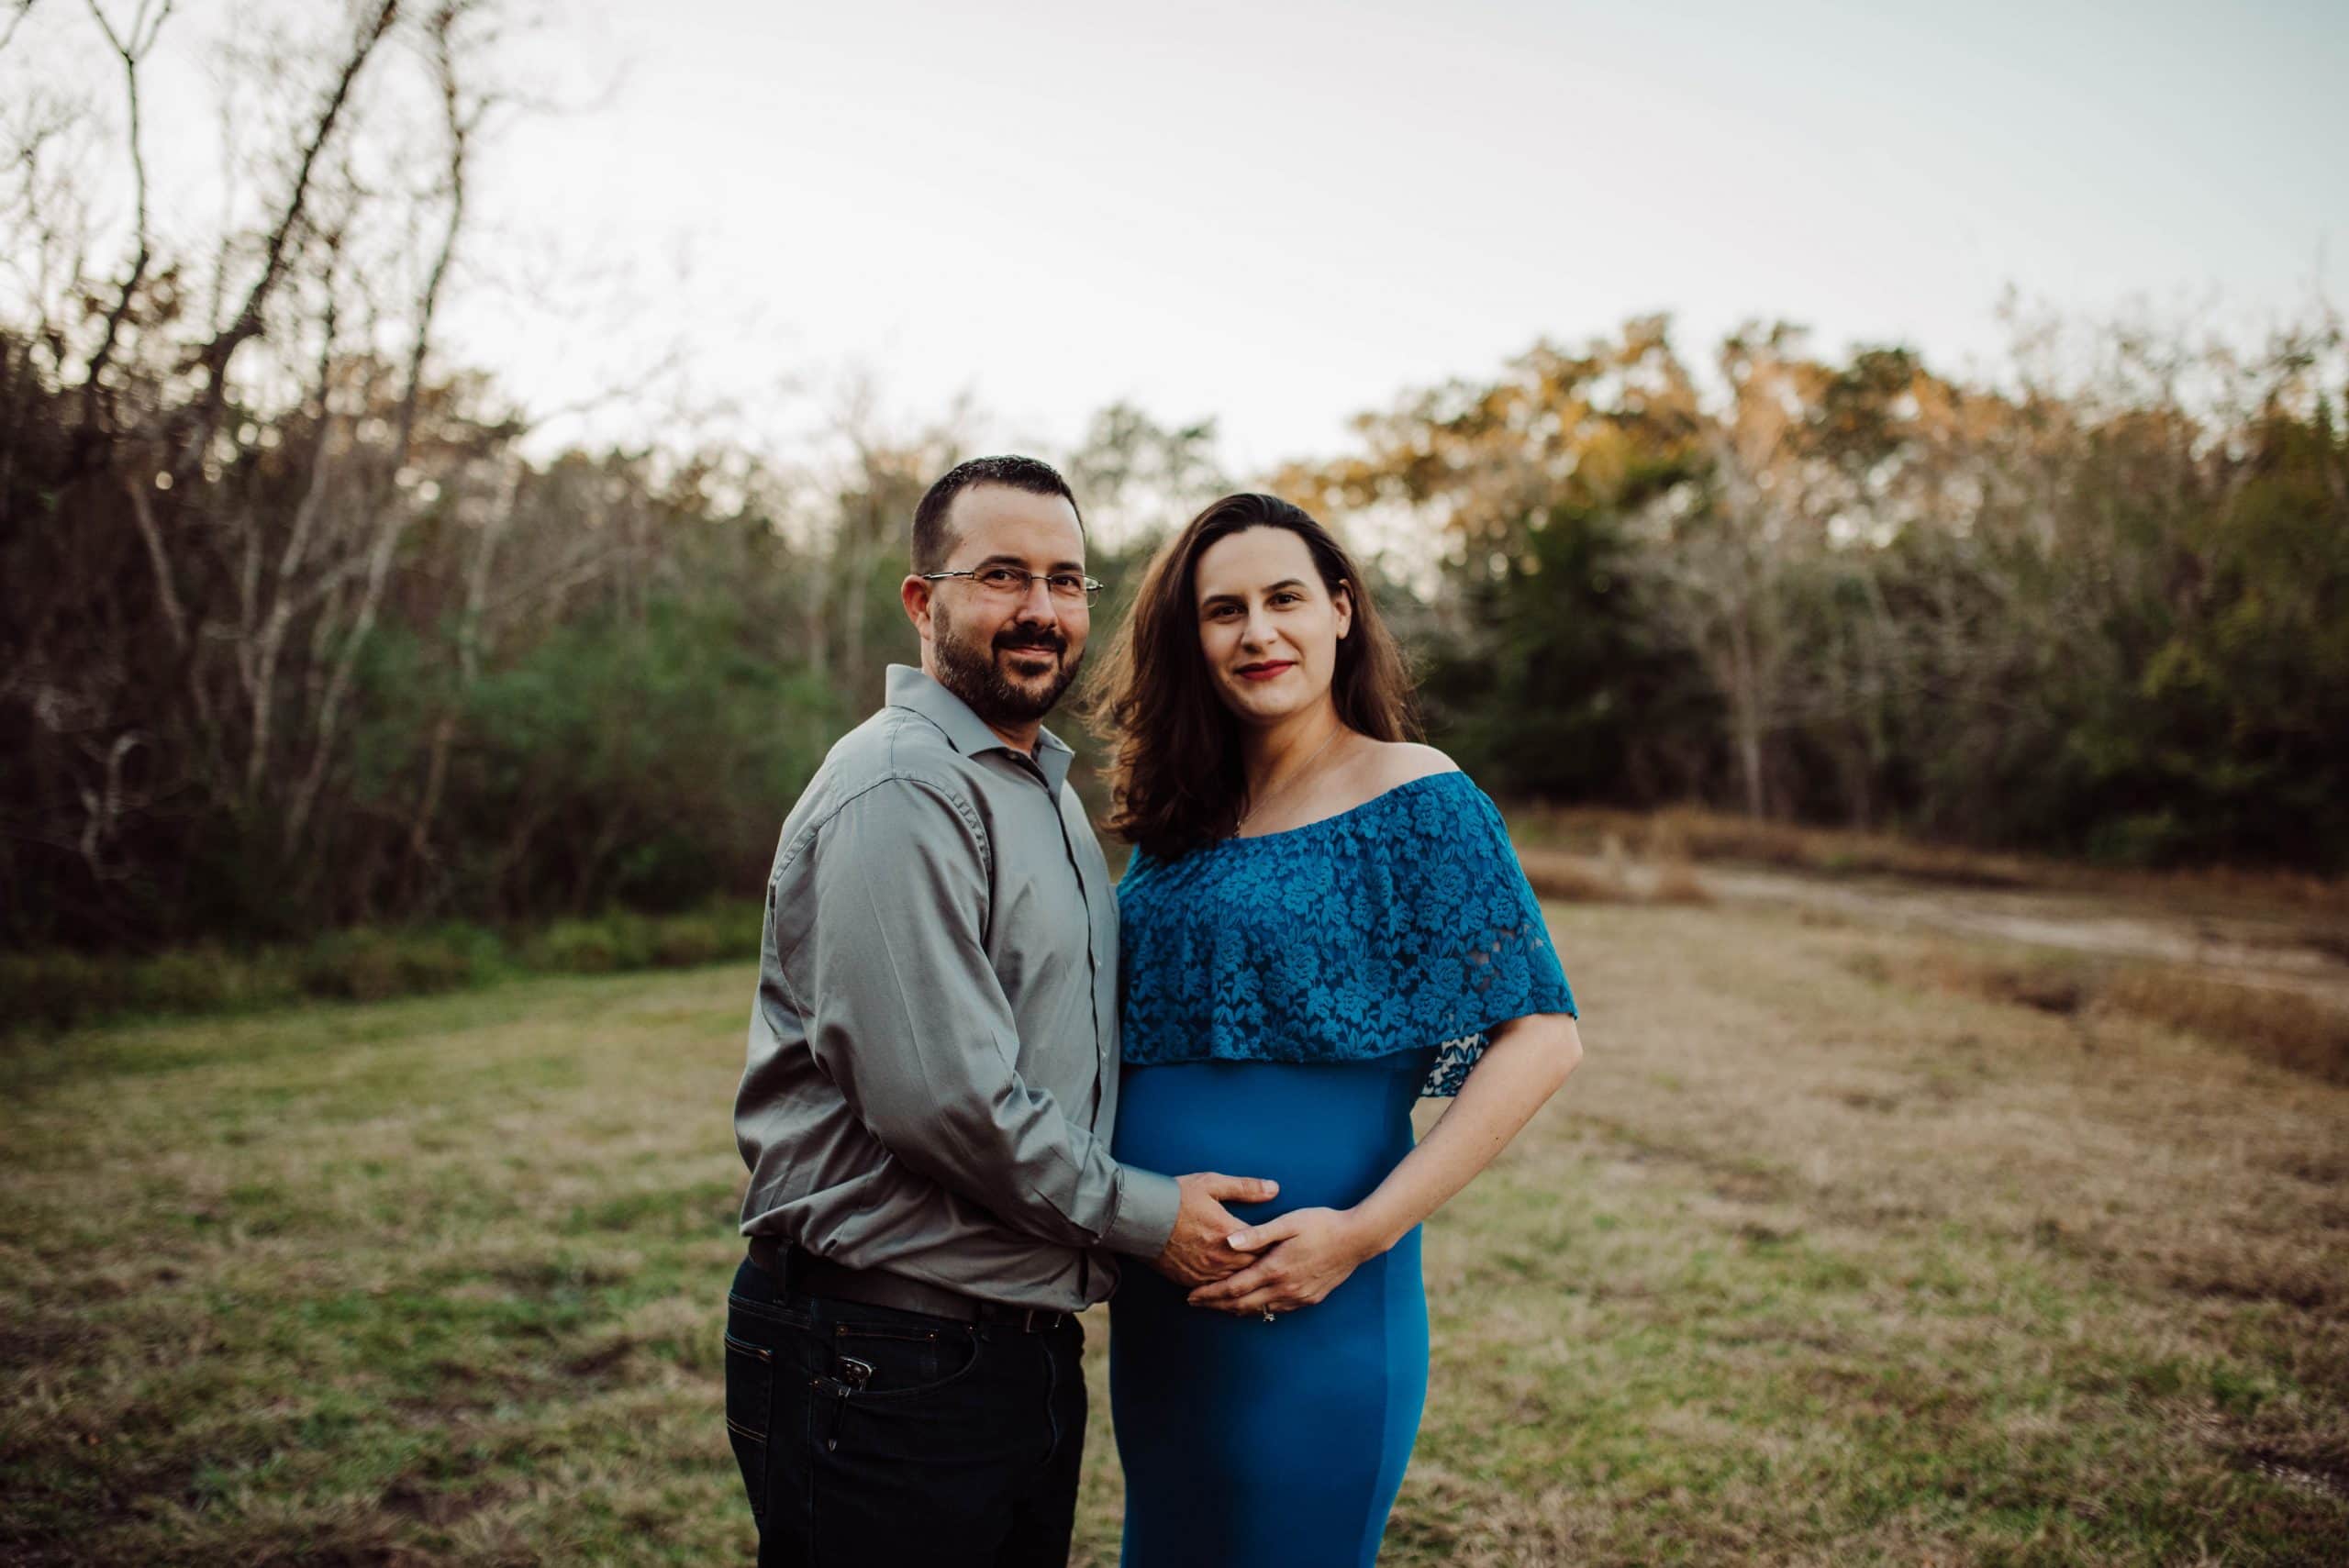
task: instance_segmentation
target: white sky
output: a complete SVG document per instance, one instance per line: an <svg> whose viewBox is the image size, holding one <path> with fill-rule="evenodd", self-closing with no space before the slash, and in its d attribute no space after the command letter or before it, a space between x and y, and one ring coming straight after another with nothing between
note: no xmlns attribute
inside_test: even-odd
<svg viewBox="0 0 2349 1568"><path fill-rule="evenodd" d="M916 6L895 0L561 0L533 49L547 90L582 99L617 81L595 108L510 125L484 172L468 300L451 319L451 357L489 365L534 406L569 403L618 366L680 344L696 396L740 398L748 428L777 438L856 369L871 371L892 410L931 415L965 391L988 413L985 439L1066 444L1098 406L1129 397L1167 421L1215 415L1237 468L1342 449L1347 416L1434 378L1485 373L1542 335L1579 340L1637 313L1668 309L1692 358L1741 318L1778 316L1811 325L1823 347L1904 339L1954 371L1999 360L2001 291L2072 312L2216 310L2245 332L2349 290L2349 4L1785 3L1098 5L1035 0ZM547 255L629 279L626 319L518 309L496 283ZM180 98L188 137L209 133L209 107Z"/></svg>

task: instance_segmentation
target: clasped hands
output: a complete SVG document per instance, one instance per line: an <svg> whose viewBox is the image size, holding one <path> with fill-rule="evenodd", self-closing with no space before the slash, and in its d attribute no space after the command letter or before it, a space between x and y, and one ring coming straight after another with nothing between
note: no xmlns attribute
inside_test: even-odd
<svg viewBox="0 0 2349 1568"><path fill-rule="evenodd" d="M1362 1262L1384 1250L1353 1212L1314 1207L1292 1210L1259 1225L1246 1225L1224 1208L1225 1202L1266 1203L1278 1195L1275 1182L1204 1173L1177 1178L1182 1203L1173 1236L1152 1265L1174 1282L1192 1287L1186 1299L1193 1306L1244 1317L1289 1310L1321 1301Z"/></svg>

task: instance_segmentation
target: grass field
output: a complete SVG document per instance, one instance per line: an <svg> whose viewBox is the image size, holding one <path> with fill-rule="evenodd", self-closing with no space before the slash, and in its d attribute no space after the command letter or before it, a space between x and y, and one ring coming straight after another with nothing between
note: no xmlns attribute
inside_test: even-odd
<svg viewBox="0 0 2349 1568"><path fill-rule="evenodd" d="M2349 1562L2349 1089L2273 1066L2217 1039L2090 1007L2065 1015L1930 983L1936 965L2002 955L1815 916L1695 906L1554 906L1553 929L1586 1009L1586 1064L1502 1162L1427 1228L1436 1348L1428 1419L1387 1538L1386 1563L2311 1563ZM12 1563L319 1564L748 1562L751 1536L720 1419L720 1323L740 1171L727 1124L751 974L722 969L520 983L479 992L17 1040L0 1061L0 1558ZM1118 1506L1096 1313L1087 1320L1097 1387L1077 1561L1114 1562Z"/></svg>

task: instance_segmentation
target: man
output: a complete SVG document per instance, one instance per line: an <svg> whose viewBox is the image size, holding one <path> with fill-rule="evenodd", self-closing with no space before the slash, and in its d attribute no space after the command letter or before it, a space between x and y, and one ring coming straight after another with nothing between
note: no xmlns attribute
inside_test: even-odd
<svg viewBox="0 0 2349 1568"><path fill-rule="evenodd" d="M726 1347L728 1427L760 1531L763 1565L1063 1564L1068 1554L1085 1413L1077 1311L1110 1295L1123 1253L1188 1283L1222 1279L1251 1260L1225 1241L1242 1227L1222 1203L1270 1199L1274 1184L1207 1173L1174 1178L1118 1164L1108 1154L1119 1090L1115 895L1097 840L1066 777L1071 751L1041 725L1080 667L1097 584L1085 576L1083 524L1065 482L1048 464L997 456L963 463L937 481L918 506L903 604L921 639L921 669L889 668L886 707L838 743L785 823L768 891L760 983L736 1110L737 1141L751 1173L740 1226L751 1241L730 1297Z"/></svg>

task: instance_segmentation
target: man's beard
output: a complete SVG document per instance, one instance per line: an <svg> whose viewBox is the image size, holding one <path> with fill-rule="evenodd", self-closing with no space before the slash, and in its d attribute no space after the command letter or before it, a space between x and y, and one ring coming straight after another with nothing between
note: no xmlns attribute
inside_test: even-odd
<svg viewBox="0 0 2349 1568"><path fill-rule="evenodd" d="M982 648L958 639L942 605L932 604L933 642L940 681L986 723L1017 725L1039 720L1051 711L1077 673L1083 658L1067 659L1065 636L1054 628L1014 623L998 631L989 647ZM1041 685L1017 684L1005 673L996 658L1001 651L1022 648L1044 649L1063 656L1058 669Z"/></svg>

